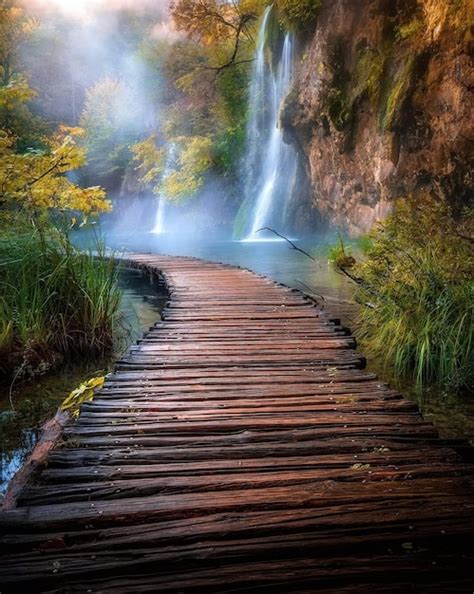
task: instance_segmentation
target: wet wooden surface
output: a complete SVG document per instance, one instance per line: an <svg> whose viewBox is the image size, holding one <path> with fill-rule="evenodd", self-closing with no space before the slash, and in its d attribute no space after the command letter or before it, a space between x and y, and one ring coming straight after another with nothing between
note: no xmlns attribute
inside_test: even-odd
<svg viewBox="0 0 474 594"><path fill-rule="evenodd" d="M193 259L134 255L134 265L165 273L171 299L160 320L117 366L93 401L84 405L79 420L66 428L63 443L51 452L36 481L23 489L16 509L1 512L1 592L197 592L301 592L473 592L474 465L459 455L458 442L439 439L433 426L423 421L413 404L363 370L365 362L348 332L301 294L245 270Z"/></svg>

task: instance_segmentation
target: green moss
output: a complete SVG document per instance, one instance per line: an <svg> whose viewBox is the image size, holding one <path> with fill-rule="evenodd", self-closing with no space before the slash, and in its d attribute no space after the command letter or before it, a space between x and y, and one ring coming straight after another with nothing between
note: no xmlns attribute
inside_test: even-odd
<svg viewBox="0 0 474 594"><path fill-rule="evenodd" d="M421 19L415 16L410 22L400 26L396 30L396 39L400 41L416 35L420 33L423 27L423 23Z"/></svg>
<svg viewBox="0 0 474 594"><path fill-rule="evenodd" d="M328 115L334 127L340 132L346 131L344 150L350 150L353 144L357 127L357 116L360 105L366 99L370 100L373 104L377 103L380 95L384 71L388 53L372 49L366 46L362 48L357 52L356 62L351 74L344 66L344 48L342 40L336 40L330 56L330 66L333 76L326 98L326 107Z"/></svg>
<svg viewBox="0 0 474 594"><path fill-rule="evenodd" d="M400 66L397 71L393 80L393 84L388 91L385 102L382 108L380 122L382 131L392 130L399 117L411 85L413 76L416 57L412 55L406 57L404 62Z"/></svg>
<svg viewBox="0 0 474 594"><path fill-rule="evenodd" d="M351 101L361 98L366 96L372 103L376 103L379 97L384 68L387 58L387 54L382 52L366 47L358 51L350 96Z"/></svg>
<svg viewBox="0 0 474 594"><path fill-rule="evenodd" d="M276 5L283 25L288 29L296 29L309 28L316 20L319 11L323 3L323 0L277 0Z"/></svg>

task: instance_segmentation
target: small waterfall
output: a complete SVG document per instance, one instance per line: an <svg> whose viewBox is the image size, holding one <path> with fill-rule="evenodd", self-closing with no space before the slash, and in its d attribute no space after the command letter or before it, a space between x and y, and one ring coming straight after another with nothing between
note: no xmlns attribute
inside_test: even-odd
<svg viewBox="0 0 474 594"><path fill-rule="evenodd" d="M162 234L166 232L165 221L165 215L166 197L162 192L158 197L158 201L154 224L151 233L158 234ZM166 161L166 165L162 180L163 182L168 177L172 170L175 158L176 149L174 144L170 144Z"/></svg>
<svg viewBox="0 0 474 594"><path fill-rule="evenodd" d="M262 227L271 226L280 231L284 231L286 207L291 197L297 169L297 156L293 147L283 142L283 135L279 125L279 113L282 102L289 90L293 73L293 39L290 33L286 34L277 67L275 72L265 59L265 48L272 7L268 7L265 11L258 37L256 59L254 65L250 90L250 117L247 132L248 146L244 169L246 179L245 196L247 205L252 204L251 224L247 226L245 240L262 239L262 233L257 233Z"/></svg>
<svg viewBox="0 0 474 594"><path fill-rule="evenodd" d="M164 216L165 200L161 194L158 199L158 204L155 219L154 226L151 232L155 234L161 234L165 232L164 220Z"/></svg>

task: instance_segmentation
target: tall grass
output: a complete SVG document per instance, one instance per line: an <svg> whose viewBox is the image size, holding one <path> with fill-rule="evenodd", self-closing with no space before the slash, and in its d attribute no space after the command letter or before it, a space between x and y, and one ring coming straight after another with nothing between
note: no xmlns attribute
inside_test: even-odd
<svg viewBox="0 0 474 594"><path fill-rule="evenodd" d="M65 234L51 228L41 229L36 228L17 232L3 232L0 236L0 375L8 376L13 374L33 375L64 360L71 360L77 357L102 357L111 352L114 344L114 333L120 300L120 292L117 286L117 270L113 262L105 257L103 248L98 244L95 252L82 253L73 246Z"/></svg>
<svg viewBox="0 0 474 594"><path fill-rule="evenodd" d="M474 308L473 255L472 246L460 230L459 223L449 214L449 206L426 199L401 202L392 216L374 232L373 242L368 248L365 260L357 266L354 272L358 279L357 298L363 304L358 333L366 348L387 366L394 369L396 376L413 379L418 387L436 384L454 391L472 387L474 378Z"/></svg>

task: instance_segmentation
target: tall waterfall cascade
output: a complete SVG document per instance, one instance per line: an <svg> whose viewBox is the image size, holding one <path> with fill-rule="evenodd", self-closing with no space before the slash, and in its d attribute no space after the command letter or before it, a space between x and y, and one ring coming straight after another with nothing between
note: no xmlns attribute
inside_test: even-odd
<svg viewBox="0 0 474 594"><path fill-rule="evenodd" d="M156 234L161 234L166 233L165 220L166 197L162 192L158 197L158 201L154 224L151 233ZM171 173L175 158L176 149L174 144L171 144L169 148L166 161L166 165L162 181L166 179Z"/></svg>
<svg viewBox="0 0 474 594"><path fill-rule="evenodd" d="M284 39L277 67L273 69L266 59L266 43L272 8L268 7L265 11L259 33L250 89L250 117L247 130L247 148L244 171L246 177L245 200L249 210L249 222L244 235L245 241L267 240L271 234L258 231L264 227L271 227L280 232L284 232L287 207L294 187L297 169L297 155L295 149L283 141L283 134L280 125L280 108L290 88L293 75L293 36L288 32Z"/></svg>

